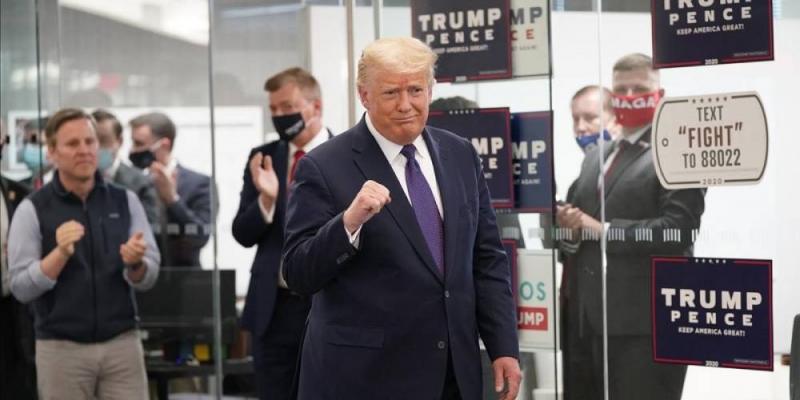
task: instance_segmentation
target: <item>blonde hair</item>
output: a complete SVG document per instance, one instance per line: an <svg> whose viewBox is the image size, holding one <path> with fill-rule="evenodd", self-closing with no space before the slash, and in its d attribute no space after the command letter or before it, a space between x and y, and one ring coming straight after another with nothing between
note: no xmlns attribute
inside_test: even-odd
<svg viewBox="0 0 800 400"><path fill-rule="evenodd" d="M288 84L294 84L300 89L307 100L312 101L321 99L321 92L319 83L311 73L299 67L293 67L280 72L268 78L264 85L264 90L270 93L276 92Z"/></svg>
<svg viewBox="0 0 800 400"><path fill-rule="evenodd" d="M613 72L628 72L636 70L645 69L658 74L658 70L653 68L652 58L642 53L633 53L622 57L613 65Z"/></svg>
<svg viewBox="0 0 800 400"><path fill-rule="evenodd" d="M438 57L430 48L418 39L409 37L381 38L369 44L362 52L358 64L357 85L362 86L366 85L371 72L376 69L384 69L396 73L404 74L425 72L431 86L434 82L434 76L435 64Z"/></svg>

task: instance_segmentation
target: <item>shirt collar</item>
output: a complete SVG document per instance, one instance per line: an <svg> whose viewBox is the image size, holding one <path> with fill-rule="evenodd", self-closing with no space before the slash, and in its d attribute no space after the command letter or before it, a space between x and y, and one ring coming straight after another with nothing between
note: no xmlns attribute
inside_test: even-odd
<svg viewBox="0 0 800 400"><path fill-rule="evenodd" d="M113 179L117 172L118 171L121 160L119 156L118 156L114 158L114 159L111 166L105 171L103 173L103 177L108 181L113 181Z"/></svg>
<svg viewBox="0 0 800 400"><path fill-rule="evenodd" d="M650 125L646 125L633 133L633 134L626 136L622 135L621 137L625 140L627 140L629 143L634 144L638 142L645 133L646 132L650 129Z"/></svg>
<svg viewBox="0 0 800 400"><path fill-rule="evenodd" d="M61 182L59 178L59 173L58 169L54 169L52 179L49 183L53 185L56 194L63 197L71 195L71 192L68 192ZM97 169L94 174L94 185L90 191L90 194L96 190L101 189L106 189L106 184L101 172Z"/></svg>
<svg viewBox="0 0 800 400"><path fill-rule="evenodd" d="M166 167L166 171L164 171L168 174L172 174L178 166L178 162L176 158L171 155L170 156L170 160L165 167Z"/></svg>
<svg viewBox="0 0 800 400"><path fill-rule="evenodd" d="M307 154L308 153L323 143L328 139L328 135L324 126L323 125L313 138L303 147L303 151ZM289 154L292 155L299 149L294 143L290 141L289 144Z"/></svg>
<svg viewBox="0 0 800 400"><path fill-rule="evenodd" d="M366 113L365 118L366 124L369 131L375 139L387 159L390 163L395 160L402 150L403 146L395 143L391 141L377 131L370 118L368 113ZM419 134L413 143L416 148L416 156L422 158L422 159L429 158L429 153L422 134Z"/></svg>

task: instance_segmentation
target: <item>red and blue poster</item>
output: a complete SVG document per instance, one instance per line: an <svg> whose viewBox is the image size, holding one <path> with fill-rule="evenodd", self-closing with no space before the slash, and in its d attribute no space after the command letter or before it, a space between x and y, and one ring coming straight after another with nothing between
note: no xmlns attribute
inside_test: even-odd
<svg viewBox="0 0 800 400"><path fill-rule="evenodd" d="M656 68L708 65L774 60L772 0L651 0L653 61Z"/></svg>
<svg viewBox="0 0 800 400"><path fill-rule="evenodd" d="M506 79L512 77L511 34L509 15L511 10L509 0L411 0L412 24L412 35L427 44L439 56L436 71L436 80L440 82L455 82L494 79Z"/></svg>
<svg viewBox="0 0 800 400"><path fill-rule="evenodd" d="M493 207L500 208L512 208L514 204L514 191L512 183L511 146L509 127L509 110L506 106L501 108L490 108L438 111L430 111L428 121L428 125L450 131L470 141L473 145L481 159L485 178L490 192Z"/></svg>
<svg viewBox="0 0 800 400"><path fill-rule="evenodd" d="M773 370L772 261L766 260L711 258L652 257L652 312L654 360L658 362L717 367L762 370Z"/></svg>
<svg viewBox="0 0 800 400"><path fill-rule="evenodd" d="M511 114L512 163L515 201L515 211L521 212L542 213L552 212L553 203L553 189L551 125L551 112L526 112Z"/></svg>

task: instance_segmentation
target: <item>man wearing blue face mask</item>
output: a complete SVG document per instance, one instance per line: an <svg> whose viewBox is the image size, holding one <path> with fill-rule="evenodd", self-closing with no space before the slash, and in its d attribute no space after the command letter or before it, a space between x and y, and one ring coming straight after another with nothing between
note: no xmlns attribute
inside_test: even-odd
<svg viewBox="0 0 800 400"><path fill-rule="evenodd" d="M295 168L299 159L332 136L322 125L322 102L320 88L315 78L302 68L290 68L269 78L263 87L269 94L269 105L273 124L281 140L259 146L251 150L248 164L245 169L239 208L232 227L234 238L244 247L259 246L251 271L251 277L242 319L243 328L251 333L257 387L259 399L289 399L304 325L311 303L310 297L297 295L288 290L285 282L280 278L281 258L285 212Z"/></svg>
<svg viewBox="0 0 800 400"><path fill-rule="evenodd" d="M98 169L106 180L110 181L130 190L136 194L144 207L148 222L152 225L159 223L159 215L157 195L152 181L139 170L123 162L118 154L123 141L122 133L123 129L118 119L108 111L98 109L92 113L97 125L97 133L99 146L98 155Z"/></svg>
<svg viewBox="0 0 800 400"><path fill-rule="evenodd" d="M576 141L584 152L596 145L600 137L609 142L618 135L620 128L616 121L612 104L612 94L609 89L593 85L588 85L576 92L571 101L571 109L573 121L573 130Z"/></svg>
<svg viewBox="0 0 800 400"><path fill-rule="evenodd" d="M27 166L31 173L30 177L20 182L33 190L39 189L44 184L44 176L53 168L47 156L47 150L43 140L43 131L44 127L47 123L48 119L46 118L34 119L26 123L23 129L24 131L23 142L19 156L22 162Z"/></svg>
<svg viewBox="0 0 800 400"><path fill-rule="evenodd" d="M576 289L577 275L572 264L562 257L563 268L559 300L561 312L560 317L564 383L564 395L566 400L585 398L588 394L580 391L593 378L591 359L583 350L578 333L579 314L577 297L580 295ZM604 140L606 146L610 146L614 137L619 134L620 127L615 118L612 102L612 94L609 89L595 85L588 85L577 91L570 102L573 125L573 131L576 142L585 154L598 145L598 140ZM575 181L568 189L566 203L558 206L557 220L559 226L567 226L566 220L578 218L581 212L570 205L574 202Z"/></svg>

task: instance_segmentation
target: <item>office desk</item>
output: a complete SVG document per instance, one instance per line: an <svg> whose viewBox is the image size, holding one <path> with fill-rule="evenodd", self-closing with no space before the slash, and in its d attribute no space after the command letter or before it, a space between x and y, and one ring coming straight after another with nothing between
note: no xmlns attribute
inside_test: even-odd
<svg viewBox="0 0 800 400"><path fill-rule="evenodd" d="M176 378L201 377L208 377L212 376L216 373L214 364L186 365L177 365L158 359L148 359L145 363L148 379L155 381L157 386L157 390L158 400L167 400L169 393L169 380ZM245 359L236 359L224 360L222 368L222 375L240 375L253 373L253 363L251 358Z"/></svg>

